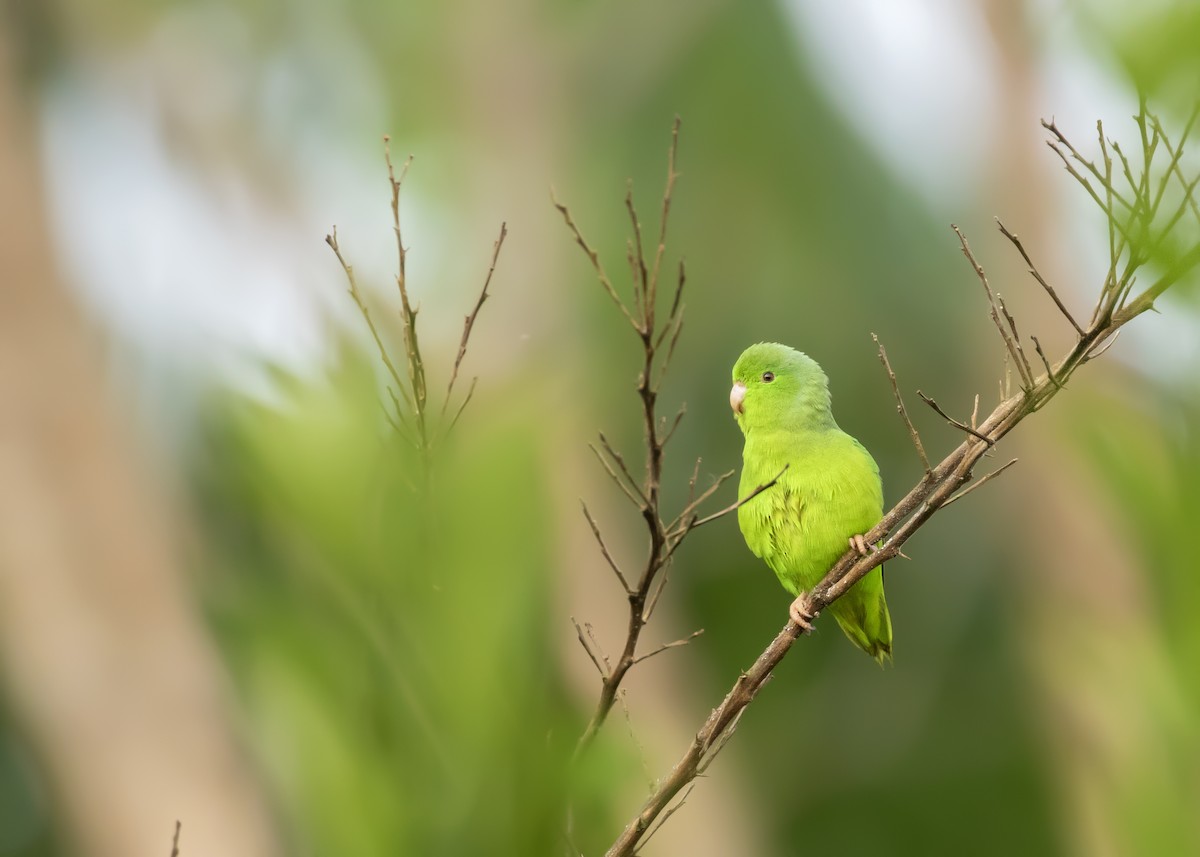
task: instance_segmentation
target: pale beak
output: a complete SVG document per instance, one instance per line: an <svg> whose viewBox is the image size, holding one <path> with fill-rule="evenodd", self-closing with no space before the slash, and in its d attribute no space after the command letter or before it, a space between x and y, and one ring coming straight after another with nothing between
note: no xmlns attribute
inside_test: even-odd
<svg viewBox="0 0 1200 857"><path fill-rule="evenodd" d="M743 413L743 403L747 389L745 384L739 381L733 384L730 394L730 404L733 411L737 414Z"/></svg>

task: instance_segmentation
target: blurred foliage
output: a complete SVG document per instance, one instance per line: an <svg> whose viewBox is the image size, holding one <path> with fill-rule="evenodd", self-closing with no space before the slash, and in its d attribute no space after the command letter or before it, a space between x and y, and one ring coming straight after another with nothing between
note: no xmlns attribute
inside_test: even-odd
<svg viewBox="0 0 1200 857"><path fill-rule="evenodd" d="M533 414L520 400L490 402L486 413L462 424L434 463L429 493L414 487L415 457L383 421L373 375L361 357L347 350L321 384L281 378L281 404L217 403L211 409L201 496L214 533L210 598L212 616L238 678L251 716L250 730L300 854L546 854L556 849L563 827L563 747L570 748L573 723L549 644L550 599L547 524L550 515Z"/></svg>
<svg viewBox="0 0 1200 857"><path fill-rule="evenodd" d="M1194 618L1200 599L1200 580L1191 533L1200 504L1200 389L1193 378L1174 387L1146 385L1137 396L1096 395L1067 425L1080 444L1080 454L1090 463L1096 482L1106 490L1140 566L1148 572L1136 597L1147 599L1151 644L1142 648L1132 639L1136 660L1127 677L1128 687L1114 690L1140 701L1135 719L1124 728L1137 737L1125 737L1121 743L1139 748L1127 769L1103 771L1111 783L1107 809L1112 814L1122 853L1200 854L1200 822L1194 808L1200 804L1200 694L1200 630Z"/></svg>

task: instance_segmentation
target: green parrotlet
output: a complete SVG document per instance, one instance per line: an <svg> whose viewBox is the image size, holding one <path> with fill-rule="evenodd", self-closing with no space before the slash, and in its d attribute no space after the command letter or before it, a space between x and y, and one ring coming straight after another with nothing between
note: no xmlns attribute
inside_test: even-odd
<svg viewBox="0 0 1200 857"><path fill-rule="evenodd" d="M739 525L749 549L771 567L786 590L796 597L789 612L793 620L808 632L813 615L807 614L804 597L850 546L865 554L864 534L882 519L882 485L877 463L859 441L842 431L833 418L827 377L817 362L793 348L775 343L760 343L745 349L733 368L730 403L745 439L739 496L743 498L784 471L775 485L738 509ZM882 568L877 566L828 608L849 639L881 663L892 654L892 628L884 594Z"/></svg>

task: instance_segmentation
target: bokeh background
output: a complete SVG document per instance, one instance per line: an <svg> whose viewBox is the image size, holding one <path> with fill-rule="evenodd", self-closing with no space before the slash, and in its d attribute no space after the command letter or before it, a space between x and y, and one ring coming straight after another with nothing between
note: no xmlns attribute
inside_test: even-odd
<svg viewBox="0 0 1200 857"><path fill-rule="evenodd" d="M669 259L688 259L687 323L662 399L666 413L685 401L689 412L667 454L666 506L681 504L696 457L704 480L738 466L741 440L726 403L729 368L745 344L771 338L805 349L828 370L839 422L876 454L892 502L921 475L869 335L885 342L932 455L959 439L915 398L918 387L961 416L995 399L1003 352L948 224L959 223L1025 330L1060 352L1070 331L993 227L997 214L1014 230L1075 312L1086 317L1107 267L1105 222L1043 144L1046 117L1092 153L1096 119L1134 150L1139 92L1177 134L1200 81L1200 6L1111 0L852 0L848 2L381 2L377 0L3 0L0 20L0 855L166 855L179 818L182 854L429 855L566 853L566 827L583 855L600 854L730 684L783 624L788 596L745 548L731 518L696 532L680 552L646 646L705 629L703 637L640 665L587 763L569 778L566 761L599 687L569 619L589 622L610 654L623 640L625 605L578 511L585 497L620 561L635 565L644 547L637 517L591 459L586 445L600 429L638 459L637 347L549 203L553 185L615 274L624 271L625 179L654 225L673 116L684 119ZM896 662L883 672L827 625L796 647L743 720L735 739L644 853L707 855L875 854L1188 855L1200 853L1200 581L1192 533L1200 511L1200 328L1194 284L1183 283L996 452L1018 466L926 527L888 572ZM510 233L462 371L479 385L453 436L436 451L426 492L416 459L383 418L383 370L323 237L334 223L394 354L401 354L382 134L415 159L402 198L410 274L436 404L502 220Z"/></svg>

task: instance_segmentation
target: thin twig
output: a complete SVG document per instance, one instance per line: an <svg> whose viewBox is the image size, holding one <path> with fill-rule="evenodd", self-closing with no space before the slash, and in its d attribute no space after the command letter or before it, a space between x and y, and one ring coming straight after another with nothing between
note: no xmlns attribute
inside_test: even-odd
<svg viewBox="0 0 1200 857"><path fill-rule="evenodd" d="M600 261L598 253L590 246L580 231L566 206L558 201L553 188L551 188L551 197L552 203L562 216L567 226L571 231L578 245L582 248L589 259L599 282L614 303L633 327L637 331L638 325L628 308L618 295Z"/></svg>
<svg viewBox="0 0 1200 857"><path fill-rule="evenodd" d="M667 531L674 531L679 523L690 516L714 494L718 491L725 481L733 477L737 471L731 470L721 474L699 495L689 501L667 527ZM694 482L688 497L694 492Z"/></svg>
<svg viewBox="0 0 1200 857"><path fill-rule="evenodd" d="M1020 339L1015 320L1008 311L1002 297L997 293L997 301L1001 312L1012 334L1012 340L1015 344L1019 361L1023 369L1023 375L1030 386L1033 382L1033 373L1032 368L1024 352Z"/></svg>
<svg viewBox="0 0 1200 857"><path fill-rule="evenodd" d="M602 680L608 679L608 671L606 670L599 657L590 645L582 627L575 617L571 615L570 619L577 631L577 635L580 643L591 659L600 674Z"/></svg>
<svg viewBox="0 0 1200 857"><path fill-rule="evenodd" d="M789 468L790 464L784 466L779 473L768 482L758 485L748 494L734 503L716 512L701 518L696 518L689 522L686 528L689 532L699 527L717 520L737 510L751 501L770 488L774 486Z"/></svg>
<svg viewBox="0 0 1200 857"><path fill-rule="evenodd" d="M1036 352L1040 358L1046 370L1047 377L1054 383L1057 388L1061 389L1061 385L1057 380L1055 376L1054 370L1044 352L1040 342L1037 337L1031 335L1031 339L1034 344Z"/></svg>
<svg viewBox="0 0 1200 857"><path fill-rule="evenodd" d="M601 553L627 593L631 591L629 583L618 565L612 557L603 539L600 531L586 504L581 500L582 511L600 548Z"/></svg>
<svg viewBox="0 0 1200 857"><path fill-rule="evenodd" d="M597 447L593 444L589 444L588 447L596 457L610 477L621 489L628 499L635 505L641 507L646 501L635 484L632 488L620 476Z"/></svg>
<svg viewBox="0 0 1200 857"><path fill-rule="evenodd" d="M397 252L398 270L396 281L401 300L402 337L405 346L411 401L421 452L427 457L430 443L426 417L427 386L424 363L420 348L416 322L419 309L413 306L408 293L406 271L407 250L403 242L400 212L400 195L402 184L413 159L411 155L406 158L397 177L390 154L390 137L384 136L385 159L391 190L391 204Z"/></svg>
<svg viewBox="0 0 1200 857"><path fill-rule="evenodd" d="M368 306L359 290L353 268L342 255L337 237L337 230L335 225L330 234L326 235L325 240L335 254L347 278L348 284L348 292L358 308L366 323L386 368L396 384L393 394L397 391L411 409L412 403L399 373L375 325ZM404 421L403 413L397 406L397 418Z"/></svg>
<svg viewBox="0 0 1200 857"><path fill-rule="evenodd" d="M634 664L644 661L669 649L681 647L688 644L694 639L704 633L704 629L702 628L695 631L687 637L683 638L664 644L653 650L645 654L638 656L634 659Z"/></svg>
<svg viewBox="0 0 1200 857"><path fill-rule="evenodd" d="M181 820L176 820L172 846L171 857L179 857L180 853L180 849L179 845L181 833Z"/></svg>
<svg viewBox="0 0 1200 857"><path fill-rule="evenodd" d="M622 708L629 736L637 750L643 773L649 791L652 791L655 785L644 746L637 736L633 726L631 713L628 703L628 693L623 687L617 695Z"/></svg>
<svg viewBox="0 0 1200 857"><path fill-rule="evenodd" d="M961 430L975 437L988 443L991 442L986 435L976 429L961 422L951 417L939 406L935 400L925 395L922 391L918 390L917 394L923 401L944 419L952 425Z"/></svg>
<svg viewBox="0 0 1200 857"><path fill-rule="evenodd" d="M460 366L465 356L476 319L484 303L489 296L488 290L496 267L502 246L507 234L506 223L502 223L500 229L499 236L494 243L491 261L485 277L482 289L472 311L465 317L463 330L455 360L452 369L441 411L443 419L451 398L458 375Z"/></svg>
<svg viewBox="0 0 1200 857"><path fill-rule="evenodd" d="M686 790L680 799L666 810L653 828L648 831L642 841L643 846L650 841L650 840L666 823L687 801L695 787L694 781Z"/></svg>
<svg viewBox="0 0 1200 857"><path fill-rule="evenodd" d="M462 414L472 399L478 381L478 377L473 377L469 386L466 394L456 410L454 415L447 425L443 433L444 437L449 436L458 422Z"/></svg>
<svg viewBox="0 0 1200 857"><path fill-rule="evenodd" d="M620 452L615 449L608 440L604 433L599 433L599 438L604 449L611 460L615 461L621 472L628 481L629 486L637 493L643 506L649 504L649 500L642 488L636 480Z"/></svg>
<svg viewBox="0 0 1200 857"><path fill-rule="evenodd" d="M984 270L973 254L965 237L956 224L950 226L959 238L962 251L972 266L983 288L989 304L991 317L1007 349L1012 356L1026 388L1032 386L1033 380L1026 369L1027 361L1025 361L1018 342L1014 340L1006 329L1000 318L997 300L991 288Z"/></svg>
<svg viewBox="0 0 1200 857"><path fill-rule="evenodd" d="M878 347L878 355L888 375L897 404L897 410L909 431L910 437L921 461L925 473L929 474L931 470L930 463L918 433L907 412L898 384L896 375L890 363L885 349L876 334L872 333L872 338Z"/></svg>
<svg viewBox="0 0 1200 857"><path fill-rule="evenodd" d="M1015 232L1009 232L1008 227L1005 226L997 216L996 221L997 226L1000 227L1000 232L1004 237L1013 242L1013 245L1020 254L1026 265L1030 266L1030 274L1040 283L1055 305L1075 330L1076 334L1084 335L1084 331L1072 315L1053 288L1045 279L1033 261L1018 237Z"/></svg>
<svg viewBox="0 0 1200 857"><path fill-rule="evenodd" d="M983 485L1003 472L1018 461L1017 457L1013 459L995 470L990 472L976 482L963 489L950 497L942 504L942 509L962 498Z"/></svg>

